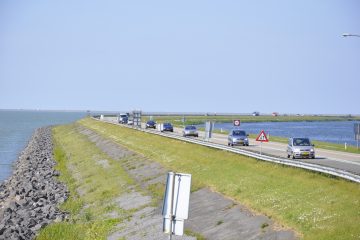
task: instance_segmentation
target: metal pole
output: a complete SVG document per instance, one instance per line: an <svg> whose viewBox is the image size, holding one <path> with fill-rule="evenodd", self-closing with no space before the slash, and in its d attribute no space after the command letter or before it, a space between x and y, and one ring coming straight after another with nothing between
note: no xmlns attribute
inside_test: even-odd
<svg viewBox="0 0 360 240"><path fill-rule="evenodd" d="M173 223L174 219L173 210L174 192L175 184L175 172L173 172L172 186L171 199L171 208L170 212L171 214L170 227L170 231L169 240L173 239L172 238L173 232Z"/></svg>
<svg viewBox="0 0 360 240"><path fill-rule="evenodd" d="M359 150L359 145L360 131L360 124L356 125L358 126L356 137L357 141L357 150Z"/></svg>

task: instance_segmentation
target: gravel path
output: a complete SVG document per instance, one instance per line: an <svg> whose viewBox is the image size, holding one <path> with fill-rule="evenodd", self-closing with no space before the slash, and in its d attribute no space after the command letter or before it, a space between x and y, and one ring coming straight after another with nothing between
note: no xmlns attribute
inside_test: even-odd
<svg viewBox="0 0 360 240"><path fill-rule="evenodd" d="M192 193L190 199L190 219L185 221L185 229L189 229L193 232L199 233L207 239L267 239L288 240L297 239L295 232L286 229L282 229L272 220L266 216L252 213L248 208L206 188L204 188ZM168 236L162 233L162 229L161 202L157 203L157 207L150 207L149 204L153 199L150 194L145 195L132 189L128 195L123 196L117 200L118 205L126 209L136 209L133 216L130 221L122 223L118 227L118 231L114 232L108 239L112 240L124 238L127 239L168 239ZM139 156L135 157L135 153L119 145L108 139L102 137L93 131L82 126L78 126L78 131L85 135L103 151L113 158L121 162L130 175L145 192L147 187L151 185L161 184L165 184L167 171L159 164L144 157L139 159ZM195 239L194 237L184 236L182 237L175 237L172 239Z"/></svg>

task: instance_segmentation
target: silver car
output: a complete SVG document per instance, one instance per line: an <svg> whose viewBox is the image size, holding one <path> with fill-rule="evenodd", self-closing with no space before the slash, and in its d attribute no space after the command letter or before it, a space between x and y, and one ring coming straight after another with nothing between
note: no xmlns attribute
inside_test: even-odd
<svg viewBox="0 0 360 240"><path fill-rule="evenodd" d="M315 157L315 151L314 146L309 139L310 138L289 138L287 149L287 156L289 159L291 155L293 159L298 158L310 158L314 159Z"/></svg>
<svg viewBox="0 0 360 240"><path fill-rule="evenodd" d="M196 127L191 125L187 126L186 125L184 129L183 130L183 136L185 136L183 137L190 136L198 137L198 132Z"/></svg>
<svg viewBox="0 0 360 240"><path fill-rule="evenodd" d="M241 145L245 146L249 146L248 134L246 134L246 132L242 130L234 129L235 130L231 130L228 136L228 146Z"/></svg>

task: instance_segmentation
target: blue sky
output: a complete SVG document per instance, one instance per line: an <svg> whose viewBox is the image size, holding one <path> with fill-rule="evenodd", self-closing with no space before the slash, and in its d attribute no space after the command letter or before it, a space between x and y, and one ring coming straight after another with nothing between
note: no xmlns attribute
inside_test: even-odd
<svg viewBox="0 0 360 240"><path fill-rule="evenodd" d="M33 1L1 0L0 5L0 109L132 110L136 108L146 111L197 112L235 112L244 113L258 111L265 113L276 111L282 113L311 113L360 114L359 102L360 76L360 38L352 37L344 38L340 35L345 32L360 33L360 1L335 0L263 1L81 1Z"/></svg>

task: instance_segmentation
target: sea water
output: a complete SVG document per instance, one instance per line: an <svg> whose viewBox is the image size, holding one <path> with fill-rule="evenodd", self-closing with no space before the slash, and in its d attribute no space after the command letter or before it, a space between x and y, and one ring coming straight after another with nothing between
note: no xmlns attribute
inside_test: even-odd
<svg viewBox="0 0 360 240"><path fill-rule="evenodd" d="M37 128L45 126L70 123L86 116L86 112L69 112L47 111L0 110L0 182L1 182L8 178L12 172L12 168L13 164L17 159L22 150L25 148L33 133Z"/></svg>

